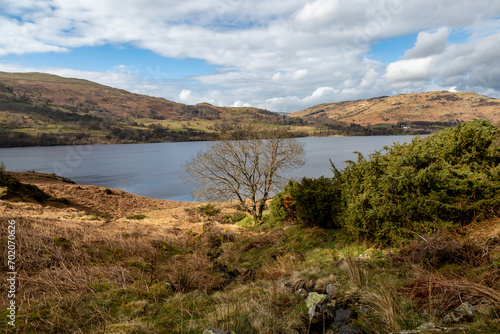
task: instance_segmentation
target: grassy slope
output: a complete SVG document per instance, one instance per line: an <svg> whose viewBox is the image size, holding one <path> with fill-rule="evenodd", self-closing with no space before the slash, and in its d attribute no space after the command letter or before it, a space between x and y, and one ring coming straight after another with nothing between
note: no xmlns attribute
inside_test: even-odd
<svg viewBox="0 0 500 334"><path fill-rule="evenodd" d="M450 92L443 91L441 92L430 92L398 95L390 97L383 97L364 100L321 104L292 114L291 116L302 117L309 120L318 119L328 119L337 121L364 125L371 124L395 124L399 122L412 122L416 121L437 122L453 122L457 119L461 121L470 121L474 119L487 119L495 123L500 122L500 100L472 93Z"/></svg>
<svg viewBox="0 0 500 334"><path fill-rule="evenodd" d="M85 133L90 134L92 138L80 138L80 142L87 143L96 142L100 143L168 141L207 139L213 138L216 131L222 127L230 128L238 124L246 123L283 124L283 116L256 108L234 108L213 106L207 103L190 106L158 98L133 93L101 85L85 80L65 78L41 73L0 73L0 130L4 130L8 133L21 132L34 136L49 132L54 136L62 136L66 134ZM154 132L152 136L146 135Z"/></svg>
<svg viewBox="0 0 500 334"><path fill-rule="evenodd" d="M334 297L338 304L348 304L359 312L356 324L367 334L414 328L427 321L437 321L447 312L464 301L472 303L481 313L473 323L459 326L469 328L463 333L500 333L499 311L500 293L500 246L487 240L492 236L500 237L499 220L480 222L467 230L455 231L456 235L428 237L404 249L379 249L346 240L341 231L303 228L298 226L261 230L243 228L229 222L239 215L227 204L217 206L220 211L194 203L160 201L93 186L81 186L61 181L53 176L28 173L11 175L38 186L52 197L66 197L71 204L46 205L2 201L1 222L16 218L18 247L17 271L21 286L18 293L18 330L25 333L69 332L78 333L200 333L207 327L216 327L241 333L278 333L280 329L295 329L302 333L322 333L321 326L310 326L304 300L292 290L302 287L310 291L324 292L326 284L334 284L337 291ZM0 300L0 328L6 328L6 297ZM6 247L6 229L2 229L1 246ZM363 264L356 259L360 254L370 254ZM145 215L145 219L131 218L138 214ZM0 293L6 294L6 285L2 285ZM279 284L287 279L290 284Z"/></svg>

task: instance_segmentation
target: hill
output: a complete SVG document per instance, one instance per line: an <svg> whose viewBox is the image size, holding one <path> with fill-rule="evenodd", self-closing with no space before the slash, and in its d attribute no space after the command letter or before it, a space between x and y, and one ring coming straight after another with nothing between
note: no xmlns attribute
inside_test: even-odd
<svg viewBox="0 0 500 334"><path fill-rule="evenodd" d="M204 103L193 105L187 105L159 98L136 94L102 85L86 80L67 78L41 73L0 73L0 146L19 146L42 145L75 144L148 142L202 140L213 139L220 128L231 129L238 124L247 122L273 124L289 124L293 122L282 115L258 108L241 108L219 107Z"/></svg>
<svg viewBox="0 0 500 334"><path fill-rule="evenodd" d="M500 271L500 220L477 221L470 227L432 235L426 233L402 248L374 248L372 244L351 241L343 230L304 227L296 222L273 228L265 225L252 228L243 224L245 215L230 203L208 204L155 200L117 190L95 186L74 184L70 180L49 174L0 172L0 218L9 227L1 237L0 250L9 255L9 266L14 266L15 273L7 271L7 260L0 278L15 285L1 284L0 291L4 296L16 296L0 299L0 326L7 329L11 320L22 333L231 333L277 334L282 333L312 334L329 333L499 333ZM447 314L466 303L470 313L452 318ZM35 188L50 200L33 199L29 190ZM10 187L19 190L17 198L8 197ZM15 299L15 315L8 309Z"/></svg>
<svg viewBox="0 0 500 334"><path fill-rule="evenodd" d="M355 124L363 126L386 124L405 124L417 126L426 125L422 122L436 125L452 123L457 120L464 121L470 121L476 119L487 119L495 123L500 122L500 100L473 93L439 91L379 97L363 100L321 104L291 114L291 116L303 118L308 121L327 124L338 123Z"/></svg>

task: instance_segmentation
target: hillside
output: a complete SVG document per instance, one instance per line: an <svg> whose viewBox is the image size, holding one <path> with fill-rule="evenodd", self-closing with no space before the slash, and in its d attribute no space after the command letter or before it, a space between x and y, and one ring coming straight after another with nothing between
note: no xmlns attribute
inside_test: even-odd
<svg viewBox="0 0 500 334"><path fill-rule="evenodd" d="M86 80L66 78L48 74L36 73L0 73L0 146L19 146L71 144L111 143L179 141L214 139L216 131L223 128L230 129L238 124L247 122L273 124L288 124L292 123L282 115L265 110L254 108L217 107L206 103L187 105L149 96L131 93L124 90L108 87Z"/></svg>
<svg viewBox="0 0 500 334"><path fill-rule="evenodd" d="M0 73L0 147L88 144L166 142L201 140L213 140L221 130L234 130L243 124L261 124L284 127L296 136L425 134L434 132L441 128L456 125L456 120L467 121L475 119L487 119L495 123L500 122L500 100L472 93L434 92L401 95L318 105L289 115L285 115L257 108L218 107L207 103L188 105L150 96L132 93L85 80L61 77L42 73Z"/></svg>
<svg viewBox="0 0 500 334"><path fill-rule="evenodd" d="M246 215L229 203L208 204L155 200L104 187L74 184L70 180L48 174L0 172L0 216L6 227L0 237L0 249L6 254L16 250L15 267L17 275L12 277L5 264L0 280L16 280L15 319L9 318L10 297L0 299L0 326L8 331L7 321L15 321L17 331L24 333L249 333L272 334L286 333L305 334L338 333L500 333L499 305L500 297L500 220L477 221L470 226L443 234L423 235L402 248L381 248L347 239L343 230L304 227L295 222L270 229L267 225L252 228L243 224ZM450 319L450 312L467 304L470 312ZM49 199L34 199L25 187L35 188ZM1 284L0 293L7 297L10 292L8 284ZM10 188L17 191L17 196L7 196Z"/></svg>
<svg viewBox="0 0 500 334"><path fill-rule="evenodd" d="M470 121L474 119L487 119L495 123L500 122L500 100L473 93L439 91L431 92L398 95L390 97L385 96L363 100L321 104L291 114L291 116L300 117L313 122L326 123L343 122L349 124L354 123L362 126L384 124L407 124L422 125L417 122L440 123L451 123L457 120L464 121Z"/></svg>

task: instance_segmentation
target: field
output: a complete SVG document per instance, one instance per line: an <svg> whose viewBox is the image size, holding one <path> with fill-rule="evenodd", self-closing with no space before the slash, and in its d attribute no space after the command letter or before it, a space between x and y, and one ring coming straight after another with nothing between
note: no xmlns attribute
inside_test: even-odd
<svg viewBox="0 0 500 334"><path fill-rule="evenodd" d="M248 218L231 203L218 204L175 202L150 199L113 189L75 184L56 176L36 173L7 173L25 184L34 184L50 197L40 202L26 194L0 202L2 227L2 248L7 249L8 220L16 221L17 318L14 332L7 323L7 298L1 298L0 324L3 331L22 333L201 333L207 328L217 328L242 333L324 333L329 328L356 328L363 333L384 333L412 329L432 321L439 328L452 327L463 333L500 333L500 241L500 222L498 218L478 223L453 233L425 236L401 248L383 248L347 239L341 230L328 230L291 225L276 228L248 225ZM471 323L446 325L438 323L442 317L466 300L478 310ZM302 293L329 291L331 303L311 318ZM341 310L351 310L350 316L342 323L336 323L328 312L336 314ZM7 286L2 284L1 295L7 295ZM7 279L6 270L2 270L2 279Z"/></svg>

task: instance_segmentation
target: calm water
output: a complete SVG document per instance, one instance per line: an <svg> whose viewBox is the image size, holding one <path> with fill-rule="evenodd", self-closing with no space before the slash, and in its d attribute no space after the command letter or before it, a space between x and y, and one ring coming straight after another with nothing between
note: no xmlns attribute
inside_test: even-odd
<svg viewBox="0 0 500 334"><path fill-rule="evenodd" d="M110 187L153 198L192 201L190 194L196 185L184 182L181 178L183 172L182 165L195 154L206 146L208 142L186 142L184 143L168 143L72 146L9 148L0 148L0 161L4 161L7 171L25 171L32 170L45 173L54 173L71 179L78 183ZM358 151L367 157L371 153L395 142L410 142L413 136L378 136L374 137L339 137L305 138L298 139L306 144L307 158L306 165L289 173L288 178L332 176L329 159L333 161L338 169L345 167L344 160L357 160L357 156L351 152Z"/></svg>

